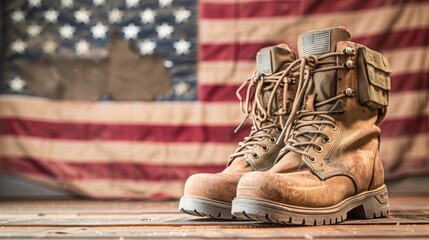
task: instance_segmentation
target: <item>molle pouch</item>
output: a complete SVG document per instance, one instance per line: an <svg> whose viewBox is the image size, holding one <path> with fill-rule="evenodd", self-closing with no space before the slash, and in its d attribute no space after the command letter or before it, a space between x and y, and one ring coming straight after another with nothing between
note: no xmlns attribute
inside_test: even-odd
<svg viewBox="0 0 429 240"><path fill-rule="evenodd" d="M360 104L365 105L371 109L379 109L381 119L384 118L389 101L388 96L391 84L389 75L392 72L391 67L386 57L385 57L380 53L370 49L361 45L362 46L358 46L358 63L359 85L359 100Z"/></svg>

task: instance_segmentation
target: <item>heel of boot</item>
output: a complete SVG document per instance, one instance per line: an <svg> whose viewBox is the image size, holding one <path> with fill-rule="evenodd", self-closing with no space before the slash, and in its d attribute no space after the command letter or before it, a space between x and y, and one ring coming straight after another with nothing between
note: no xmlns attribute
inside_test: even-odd
<svg viewBox="0 0 429 240"><path fill-rule="evenodd" d="M350 218L367 218L365 219L383 217L387 216L390 211L390 207L388 197L387 189L385 185L373 192L368 193L363 200L362 204L352 210L348 214Z"/></svg>

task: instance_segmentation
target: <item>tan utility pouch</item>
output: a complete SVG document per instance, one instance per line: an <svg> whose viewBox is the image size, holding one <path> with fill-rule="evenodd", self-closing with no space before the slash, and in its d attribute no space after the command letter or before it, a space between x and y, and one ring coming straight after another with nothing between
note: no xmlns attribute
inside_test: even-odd
<svg viewBox="0 0 429 240"><path fill-rule="evenodd" d="M359 83L359 99L360 103L372 109L384 109L388 106L388 95L391 87L390 78L389 76L392 71L391 67L386 57L385 57L380 53L363 46L358 46L358 61ZM385 112L384 110L380 112Z"/></svg>

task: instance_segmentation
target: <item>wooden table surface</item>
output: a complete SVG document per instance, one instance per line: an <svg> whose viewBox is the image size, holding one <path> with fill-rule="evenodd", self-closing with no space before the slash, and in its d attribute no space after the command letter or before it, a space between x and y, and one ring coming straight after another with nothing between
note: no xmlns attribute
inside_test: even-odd
<svg viewBox="0 0 429 240"><path fill-rule="evenodd" d="M295 238L308 239L332 238L349 239L393 239L401 239L412 238L429 239L429 196L425 197L396 196L390 197L391 209L391 214L386 218L363 220L348 220L338 225L324 226L283 226L258 222L244 221L222 221L195 217L177 212L178 201L101 201L79 200L40 200L36 201L20 200L15 201L7 200L0 201L0 238L7 239L118 239L176 239L180 238L189 239L217 239L291 239Z"/></svg>

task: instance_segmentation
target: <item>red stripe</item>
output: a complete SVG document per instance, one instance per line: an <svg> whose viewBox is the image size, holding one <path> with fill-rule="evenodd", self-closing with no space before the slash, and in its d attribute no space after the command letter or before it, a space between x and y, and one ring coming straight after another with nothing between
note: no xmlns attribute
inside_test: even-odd
<svg viewBox="0 0 429 240"><path fill-rule="evenodd" d="M394 137L408 135L412 135L425 133L429 133L429 116L422 115L420 116L415 116L410 118L386 120L381 125L381 137L384 138ZM392 110L394 109L389 109Z"/></svg>
<svg viewBox="0 0 429 240"><path fill-rule="evenodd" d="M82 140L86 141L95 140L99 140L159 142L213 142L224 143L237 142L243 139L247 135L248 127L243 127L237 135L232 132L236 126L192 126L165 126L131 125L79 124L56 123L31 120L15 119L2 119L3 131L3 135L26 136L53 139ZM428 124L429 120L429 116L416 116L412 118L391 120L386 120L382 125L382 137L395 137L405 135L409 135L429 132Z"/></svg>
<svg viewBox="0 0 429 240"><path fill-rule="evenodd" d="M225 165L212 165L208 164L200 166L196 165L187 166L179 165L162 165L140 164L123 161L112 163L82 163L60 162L52 160L36 159L28 157L16 157L2 156L0 159L0 170L11 173L24 174L29 174L47 176L62 180L104 179L119 180L147 180L152 181L185 180L192 174L204 172L208 173L221 172L225 167Z"/></svg>
<svg viewBox="0 0 429 240"><path fill-rule="evenodd" d="M427 89L429 90L429 72L420 72L418 73L410 73L399 75L393 75L391 78L391 93ZM212 102L234 102L238 103L238 101L235 93L238 88L238 85L218 85L215 84L211 85L199 85L199 97L201 101Z"/></svg>
<svg viewBox="0 0 429 240"><path fill-rule="evenodd" d="M389 159L388 161L382 160L384 164L385 174L385 180L389 181L402 179L407 177L411 177L422 176L429 174L429 157L415 158L405 158L401 156L398 156L397 159ZM403 147L403 152L407 152L407 149L411 146L404 144Z"/></svg>
<svg viewBox="0 0 429 240"><path fill-rule="evenodd" d="M2 128L2 133L6 135L25 136L54 139L75 140L117 140L155 142L215 142L220 143L241 141L248 133L249 129L245 127L241 128L237 135L233 132L236 126L167 126L143 125L98 124L82 123L77 124L71 123L63 123L42 121L14 118L2 118L0 121Z"/></svg>
<svg viewBox="0 0 429 240"><path fill-rule="evenodd" d="M379 51L386 50L406 48L412 47L427 46L429 42L429 28L423 29L412 29L400 31L382 33L369 36L365 36L353 38L353 41L363 44L371 48ZM263 47L275 45L279 43L267 42L262 43L247 43L207 44L200 44L200 61L214 61L237 60L254 60L257 52Z"/></svg>
<svg viewBox="0 0 429 240"><path fill-rule="evenodd" d="M241 18L253 18L268 17L302 15L317 14L341 12L346 12L363 10L395 5L424 2L428 0L397 0L393 1L387 0L373 0L369 1L353 0L344 1L330 0L326 0L322 1L318 0L294 1L274 0L269 1L258 1L234 3L200 3L200 17L207 19L218 19Z"/></svg>

